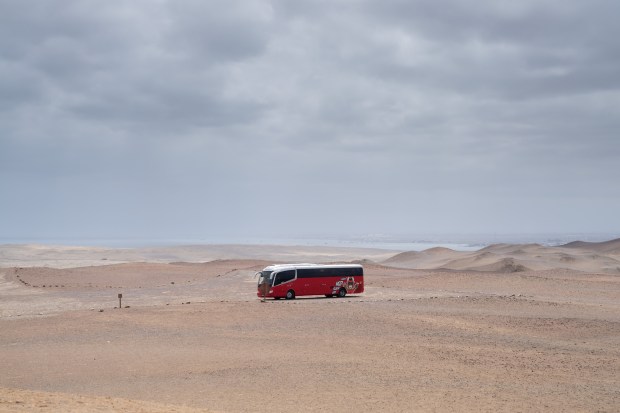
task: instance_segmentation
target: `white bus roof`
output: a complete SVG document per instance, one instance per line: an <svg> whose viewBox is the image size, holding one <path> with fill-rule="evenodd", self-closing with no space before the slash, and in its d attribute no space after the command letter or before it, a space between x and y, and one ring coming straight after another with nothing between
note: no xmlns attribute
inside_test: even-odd
<svg viewBox="0 0 620 413"><path fill-rule="evenodd" d="M291 264L273 264L264 268L263 271L275 271L292 270L308 268L362 268L362 265L358 264L324 264L302 263L295 263Z"/></svg>

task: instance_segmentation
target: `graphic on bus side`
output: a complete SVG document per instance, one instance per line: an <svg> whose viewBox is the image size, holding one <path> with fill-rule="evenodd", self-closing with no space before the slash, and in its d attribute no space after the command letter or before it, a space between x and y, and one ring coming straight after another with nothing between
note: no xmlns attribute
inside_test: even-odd
<svg viewBox="0 0 620 413"><path fill-rule="evenodd" d="M333 294L337 294L340 288L340 287L344 287L347 291L347 293L353 293L358 288L359 284L359 283L355 281L354 277L350 276L352 277L347 277L341 278L341 280L337 282L336 283L332 290Z"/></svg>

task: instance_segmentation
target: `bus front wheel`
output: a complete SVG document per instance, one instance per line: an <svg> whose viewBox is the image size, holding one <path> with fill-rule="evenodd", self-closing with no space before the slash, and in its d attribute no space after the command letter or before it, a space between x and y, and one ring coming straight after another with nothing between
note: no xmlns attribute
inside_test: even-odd
<svg viewBox="0 0 620 413"><path fill-rule="evenodd" d="M292 290L288 290L286 294L286 299L294 299L295 297L295 292Z"/></svg>
<svg viewBox="0 0 620 413"><path fill-rule="evenodd" d="M344 288L340 288L340 290L338 292L338 297L345 297L346 293L346 290Z"/></svg>

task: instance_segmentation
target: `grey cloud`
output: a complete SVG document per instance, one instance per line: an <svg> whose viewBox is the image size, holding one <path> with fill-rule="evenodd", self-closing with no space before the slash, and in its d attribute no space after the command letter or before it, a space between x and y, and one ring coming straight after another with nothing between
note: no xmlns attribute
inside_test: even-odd
<svg viewBox="0 0 620 413"><path fill-rule="evenodd" d="M61 231L63 227L95 234L117 230L132 233L282 232L411 231L512 231L527 227L581 229L590 224L580 211L598 211L590 227L599 230L620 204L618 191L620 142L617 138L620 70L616 3L600 0L591 3L569 2L372 1L229 1L97 2L90 1L0 2L0 188L3 194L18 194L0 224L14 232ZM323 201L343 198L357 200L351 205ZM44 198L49 210L32 207Z"/></svg>
<svg viewBox="0 0 620 413"><path fill-rule="evenodd" d="M268 3L255 1L251 2L214 1L208 2L194 0L182 2L168 2L168 8L171 12L165 40L168 49L178 52L182 50L189 54L196 53L195 61L205 59L211 63L218 63L254 57L261 54L267 46L271 19L271 8Z"/></svg>
<svg viewBox="0 0 620 413"><path fill-rule="evenodd" d="M13 64L5 62L0 62L0 117L3 111L11 111L17 107L30 102L37 101L44 96L44 85L38 75L34 72L17 64Z"/></svg>
<svg viewBox="0 0 620 413"><path fill-rule="evenodd" d="M261 39L262 31L253 26L251 16L235 20L235 14L224 19L221 14L228 9L222 3L207 10L196 9L200 2L184 8L173 2L176 14L150 13L155 27L141 26L143 18L130 11L107 6L97 7L97 3L76 1L65 3L31 3L17 7L11 4L5 7L4 19L7 23L2 50L6 66L29 69L32 79L11 79L11 85L5 86L3 96L7 97L13 87L23 91L23 101L38 97L26 92L35 83L46 85L37 89L39 96L35 104L52 107L68 116L89 117L94 120L120 121L119 127L141 124L144 129L156 133L165 123L167 130L174 126L187 128L241 123L251 121L261 112L259 103L223 96L227 78L217 73L219 69L215 67L226 54L235 59L253 56L264 47L265 39ZM183 50L174 39L180 34L199 45L206 45L207 55L201 55L202 50ZM18 99L10 99L14 106L21 104ZM202 35L193 29L204 27Z"/></svg>
<svg viewBox="0 0 620 413"><path fill-rule="evenodd" d="M71 108L79 116L85 116L95 120L106 120L112 122L120 122L122 126L130 128L139 126L146 130L152 129L153 134L160 132L180 132L199 127L227 126L254 121L262 109L261 106L255 103L229 100L216 94L211 94L207 91L193 90L183 91L171 88L166 84L150 87L133 89L129 88L110 93L103 93L97 98L79 102Z"/></svg>
<svg viewBox="0 0 620 413"><path fill-rule="evenodd" d="M393 1L379 3L369 2L367 7L376 16L386 22L382 29L400 29L403 34L423 43L419 65L411 66L400 63L384 51L381 58L370 67L379 77L428 86L512 98L531 98L542 95L572 94L619 87L617 73L620 68L618 46L608 40L619 37L618 28L608 19L620 11L616 3L603 0L594 3L570 4L551 2L522 2L513 4L492 2L484 3L457 2L443 3L424 1L405 2ZM363 61L373 62L364 55ZM374 49L384 46L378 43Z"/></svg>

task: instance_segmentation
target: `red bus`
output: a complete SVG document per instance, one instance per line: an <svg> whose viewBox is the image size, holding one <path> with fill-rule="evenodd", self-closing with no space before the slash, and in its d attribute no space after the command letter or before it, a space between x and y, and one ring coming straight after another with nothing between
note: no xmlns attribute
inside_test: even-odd
<svg viewBox="0 0 620 413"><path fill-rule="evenodd" d="M363 269L362 265L352 264L320 265L316 264L280 264L268 266L256 274L259 275L257 295L262 298L269 297L276 299L284 298L293 300L296 296L317 295L334 296L343 297L347 294L360 293L364 292Z"/></svg>

